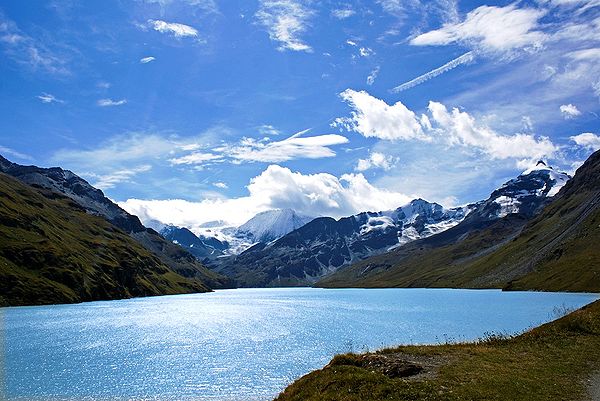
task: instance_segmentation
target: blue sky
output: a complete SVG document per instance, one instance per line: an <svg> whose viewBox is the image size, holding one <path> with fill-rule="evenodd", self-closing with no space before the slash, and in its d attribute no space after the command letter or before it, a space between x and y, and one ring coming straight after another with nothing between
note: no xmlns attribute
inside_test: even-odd
<svg viewBox="0 0 600 401"><path fill-rule="evenodd" d="M237 224L258 211L289 206L307 214L342 216L360 211L394 208L416 196L454 206L484 198L496 187L542 157L561 170L573 171L600 143L600 0L557 0L481 2L444 0L316 1L286 0L235 1L197 0L150 0L87 2L57 0L0 2L0 154L18 163L67 167L146 220L154 219L191 226L218 219Z"/></svg>

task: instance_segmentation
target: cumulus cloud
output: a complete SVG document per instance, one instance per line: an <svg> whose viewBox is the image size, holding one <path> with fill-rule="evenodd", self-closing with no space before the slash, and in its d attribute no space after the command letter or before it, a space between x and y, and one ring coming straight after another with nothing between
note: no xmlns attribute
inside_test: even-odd
<svg viewBox="0 0 600 401"><path fill-rule="evenodd" d="M379 168L387 171L393 168L398 159L395 157L378 152L371 152L368 158L364 159L359 159L357 164L355 168L356 171L365 171L372 168Z"/></svg>
<svg viewBox="0 0 600 401"><path fill-rule="evenodd" d="M593 133L583 133L578 135L570 137L570 140L574 142L578 145L587 149L594 151L600 149L600 136Z"/></svg>
<svg viewBox="0 0 600 401"><path fill-rule="evenodd" d="M127 103L127 99L115 100L108 98L104 98L106 99L100 99L97 101L97 105L101 107L106 107L119 106L123 105Z"/></svg>
<svg viewBox="0 0 600 401"><path fill-rule="evenodd" d="M554 155L558 148L546 137L539 137L529 134L518 133L511 135L505 135L498 133L486 125L478 122L468 113L455 108L450 111L442 103L430 101L428 108L429 114L424 114L419 118L400 101L390 106L382 100L374 97L363 91L346 90L340 95L352 108L351 116L334 119L333 126L356 132L366 137L373 137L386 140L420 141L425 142L442 142L450 146L461 146L482 152L492 159L523 158L537 158Z"/></svg>
<svg viewBox="0 0 600 401"><path fill-rule="evenodd" d="M48 103L46 104L53 103L64 103L64 101L55 97L54 95L43 92L42 94L37 96L38 99L43 103Z"/></svg>
<svg viewBox="0 0 600 401"><path fill-rule="evenodd" d="M456 108L449 112L444 104L430 101L428 109L436 126L432 129L452 145L459 145L475 148L485 153L492 159L523 158L539 158L551 156L558 150L548 137L537 138L533 135L519 133L511 135L503 135L496 132L484 124L477 123L471 115Z"/></svg>
<svg viewBox="0 0 600 401"><path fill-rule="evenodd" d="M283 51L287 50L311 52L313 48L302 40L301 36L308 29L310 20L314 14L314 11L303 4L302 2L294 0L261 0L259 9L255 15L258 23L266 28L269 34L270 39L279 43L278 51Z"/></svg>
<svg viewBox="0 0 600 401"><path fill-rule="evenodd" d="M544 9L524 8L519 8L514 3L505 7L487 6L481 6L469 12L463 21L445 24L439 29L421 34L411 39L410 43L417 46L436 45L447 45L453 43L459 43L474 49L488 53L508 53L517 49L533 50L540 47L548 37L544 32L539 29L539 20L547 14Z"/></svg>
<svg viewBox="0 0 600 401"><path fill-rule="evenodd" d="M197 202L192 202L178 199L166 200L146 200L132 199L119 203L125 210L140 217L144 221L156 220L166 223L187 227L193 230L199 229L202 224L220 219L231 225L240 225L259 212L277 208L290 208L307 215L342 217L366 210L390 210L409 202L412 198L401 193L384 190L371 185L362 174L348 174L337 177L326 173L304 174L276 165L270 165L259 175L251 179L247 187L249 195L236 198L219 198L203 199Z"/></svg>
<svg viewBox="0 0 600 401"><path fill-rule="evenodd" d="M162 20L157 20L149 19L147 22L153 30L163 33L172 35L178 38L189 37L198 37L198 31L193 27L184 24L171 22L167 22Z"/></svg>
<svg viewBox="0 0 600 401"><path fill-rule="evenodd" d="M577 117L581 115L581 113L575 105L571 104L567 104L565 105L561 105L560 107L560 111L565 119L572 119Z"/></svg>
<svg viewBox="0 0 600 401"><path fill-rule="evenodd" d="M384 101L376 98L370 95L365 91L356 91L348 89L340 94L340 97L353 108L350 117L341 117L334 120L333 126L356 132L366 137L373 137L388 140L400 140L417 139L425 141L431 140L424 132L414 112L410 110L403 104L400 101L393 105L389 105Z"/></svg>
<svg viewBox="0 0 600 401"><path fill-rule="evenodd" d="M155 60L155 57L151 56L146 57L139 59L140 63L145 64L149 63Z"/></svg>

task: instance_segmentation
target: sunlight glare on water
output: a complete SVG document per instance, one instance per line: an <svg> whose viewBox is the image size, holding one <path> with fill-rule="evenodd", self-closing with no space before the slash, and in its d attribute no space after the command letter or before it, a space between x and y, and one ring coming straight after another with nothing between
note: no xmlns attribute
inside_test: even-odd
<svg viewBox="0 0 600 401"><path fill-rule="evenodd" d="M6 308L0 309L3 317L2 334L4 341L5 399L94 400L270 400L295 379L326 364L336 353L371 350L403 343L433 343L474 339L488 332L516 333L554 318L555 308L576 308L593 301L598 296L589 294L502 292L493 290L359 289L330 290L303 288L299 289L246 289L217 291L213 293L49 306Z"/></svg>

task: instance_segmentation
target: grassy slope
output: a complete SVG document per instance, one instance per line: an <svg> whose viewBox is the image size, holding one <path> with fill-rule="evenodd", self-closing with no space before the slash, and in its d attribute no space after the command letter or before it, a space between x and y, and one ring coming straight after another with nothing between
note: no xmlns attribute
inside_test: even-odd
<svg viewBox="0 0 600 401"><path fill-rule="evenodd" d="M439 235L410 243L388 253L366 259L341 270L317 283L317 286L328 287L461 287L473 277L467 266L474 260L494 251L501 245L513 239L524 225L525 220L516 216L512 216L500 220L490 225L470 230L466 233L456 232L461 227L457 227ZM503 285L495 283L487 287L500 287Z"/></svg>
<svg viewBox="0 0 600 401"><path fill-rule="evenodd" d="M103 219L88 214L73 201L59 194L30 187L4 174L0 174L0 304L11 305L63 303L153 295L199 292L210 290L198 280L185 278L175 273L149 252L127 235Z"/></svg>
<svg viewBox="0 0 600 401"><path fill-rule="evenodd" d="M563 318L511 339L492 339L478 343L431 346L408 346L381 351L389 355L397 353L436 356L446 361L435 376L420 380L393 379L381 373L360 367L360 356L351 354L336 357L327 367L304 376L291 385L278 397L277 401L314 401L341 400L349 401L390 400L491 400L505 401L580 400L585 399L585 381L591 373L600 369L600 300Z"/></svg>

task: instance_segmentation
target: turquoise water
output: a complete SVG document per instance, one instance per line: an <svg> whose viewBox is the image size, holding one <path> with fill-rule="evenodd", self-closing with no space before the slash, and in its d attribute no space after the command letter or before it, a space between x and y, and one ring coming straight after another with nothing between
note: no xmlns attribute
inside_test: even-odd
<svg viewBox="0 0 600 401"><path fill-rule="evenodd" d="M4 346L4 399L71 400L270 400L295 379L326 364L335 353L370 350L402 343L432 343L474 339L488 332L516 333L555 318L557 308L576 308L595 300L598 296L587 294L540 293L428 289L355 289L329 290L304 288L300 289L252 289L226 290L208 294L170 296L78 304L0 309Z"/></svg>

